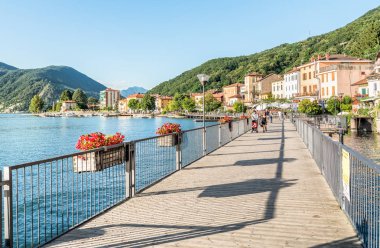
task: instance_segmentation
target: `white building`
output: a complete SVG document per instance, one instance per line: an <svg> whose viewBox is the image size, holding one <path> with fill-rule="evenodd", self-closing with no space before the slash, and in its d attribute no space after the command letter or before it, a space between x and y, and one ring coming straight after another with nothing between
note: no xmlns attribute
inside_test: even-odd
<svg viewBox="0 0 380 248"><path fill-rule="evenodd" d="M296 96L300 93L300 72L299 68L295 68L290 71L284 74L284 98L290 99Z"/></svg>
<svg viewBox="0 0 380 248"><path fill-rule="evenodd" d="M76 102L77 101L69 100L65 100L67 101L63 101L61 106L61 110L62 112L71 110L75 110L77 105Z"/></svg>
<svg viewBox="0 0 380 248"><path fill-rule="evenodd" d="M105 89L107 90L101 91L100 92L100 104L102 108L109 108L116 109L118 106L118 102L120 99L120 91L109 88Z"/></svg>
<svg viewBox="0 0 380 248"><path fill-rule="evenodd" d="M282 80L278 80L280 81L276 81L272 82L272 97L277 99L284 98L285 96L284 85L284 81Z"/></svg>
<svg viewBox="0 0 380 248"><path fill-rule="evenodd" d="M377 56L377 60L374 65L374 71L367 77L368 85L368 93L369 97L380 97L380 51L379 54Z"/></svg>

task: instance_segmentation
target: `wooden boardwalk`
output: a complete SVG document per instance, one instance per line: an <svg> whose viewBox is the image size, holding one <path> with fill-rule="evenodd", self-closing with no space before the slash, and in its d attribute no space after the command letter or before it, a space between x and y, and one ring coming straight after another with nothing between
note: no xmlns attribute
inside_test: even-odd
<svg viewBox="0 0 380 248"><path fill-rule="evenodd" d="M339 207L311 156L292 125L288 121L283 124L278 122L269 125L267 133L248 133L155 185L132 199L114 208L47 245L49 247L144 247L148 246L163 247L361 247L354 231L348 220Z"/></svg>

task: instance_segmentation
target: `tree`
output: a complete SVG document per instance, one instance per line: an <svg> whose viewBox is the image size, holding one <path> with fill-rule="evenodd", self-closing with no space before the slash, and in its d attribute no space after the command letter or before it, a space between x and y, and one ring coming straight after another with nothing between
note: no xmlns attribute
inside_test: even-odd
<svg viewBox="0 0 380 248"><path fill-rule="evenodd" d="M191 112L195 111L196 107L196 105L195 100L189 97L186 97L182 102L182 109L189 111L187 112Z"/></svg>
<svg viewBox="0 0 380 248"><path fill-rule="evenodd" d="M57 112L61 111L62 103L63 102L57 102L59 103L55 104L55 109L53 110Z"/></svg>
<svg viewBox="0 0 380 248"><path fill-rule="evenodd" d="M233 108L235 112L240 113L244 113L246 111L246 107L245 107L243 102L239 101L237 101L233 104Z"/></svg>
<svg viewBox="0 0 380 248"><path fill-rule="evenodd" d="M343 111L348 112L352 110L352 102L353 102L351 97L349 96L344 96L341 102L341 111Z"/></svg>
<svg viewBox="0 0 380 248"><path fill-rule="evenodd" d="M75 90L72 96L72 100L76 101L77 104L80 109L83 109L87 107L87 95L79 88Z"/></svg>
<svg viewBox="0 0 380 248"><path fill-rule="evenodd" d="M155 98L149 94L145 94L141 102L141 109L146 110L154 110L155 108Z"/></svg>
<svg viewBox="0 0 380 248"><path fill-rule="evenodd" d="M337 97L333 96L329 98L326 103L326 110L330 113L335 115L336 114L340 112L340 108L341 108L339 99Z"/></svg>
<svg viewBox="0 0 380 248"><path fill-rule="evenodd" d="M34 95L32 99L31 100L29 107L29 111L33 113L37 113L42 111L44 104L44 103L40 96L38 95Z"/></svg>
<svg viewBox="0 0 380 248"><path fill-rule="evenodd" d="M94 105L99 103L99 100L93 97L89 97L87 101L88 104Z"/></svg>
<svg viewBox="0 0 380 248"><path fill-rule="evenodd" d="M313 101L312 103L309 99L305 99L301 101L298 106L298 110L299 112L308 114L313 115L321 114L322 110L321 106L319 106L317 101Z"/></svg>
<svg viewBox="0 0 380 248"><path fill-rule="evenodd" d="M132 99L128 101L128 106L131 110L135 110L139 109L139 101L136 99Z"/></svg>
<svg viewBox="0 0 380 248"><path fill-rule="evenodd" d="M60 97L60 101L63 101L72 100L72 96L73 92L70 90L66 89L61 93Z"/></svg>
<svg viewBox="0 0 380 248"><path fill-rule="evenodd" d="M215 99L211 93L209 93L205 95L205 112L210 112L216 110L221 107L221 102Z"/></svg>

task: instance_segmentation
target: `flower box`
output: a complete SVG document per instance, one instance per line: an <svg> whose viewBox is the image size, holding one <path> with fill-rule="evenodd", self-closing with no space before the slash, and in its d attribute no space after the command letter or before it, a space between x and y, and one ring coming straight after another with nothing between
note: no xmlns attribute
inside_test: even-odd
<svg viewBox="0 0 380 248"><path fill-rule="evenodd" d="M83 172L93 172L100 171L113 166L121 164L125 162L125 151L124 147L118 147L114 148L111 148L107 150L103 150L94 152L90 152L82 155L74 156L73 159L73 168L74 172L78 173Z"/></svg>
<svg viewBox="0 0 380 248"><path fill-rule="evenodd" d="M176 133L175 135L171 135L160 137L158 139L158 146L163 147L169 147L176 146L178 143L178 136Z"/></svg>

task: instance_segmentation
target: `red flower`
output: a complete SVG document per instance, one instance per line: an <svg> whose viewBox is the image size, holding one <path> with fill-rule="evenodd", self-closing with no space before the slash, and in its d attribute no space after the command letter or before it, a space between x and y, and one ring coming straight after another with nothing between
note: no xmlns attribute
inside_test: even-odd
<svg viewBox="0 0 380 248"><path fill-rule="evenodd" d="M125 136L121 135L121 133L117 133L114 135L106 136L102 133L98 132L94 133L93 133L80 136L76 144L76 149L84 151L93 149L98 148L103 146L107 146L119 144L123 142L125 137Z"/></svg>
<svg viewBox="0 0 380 248"><path fill-rule="evenodd" d="M161 127L157 129L156 134L161 135L163 135L173 133L177 133L181 132L181 128L180 124L172 123L166 123L161 126Z"/></svg>

